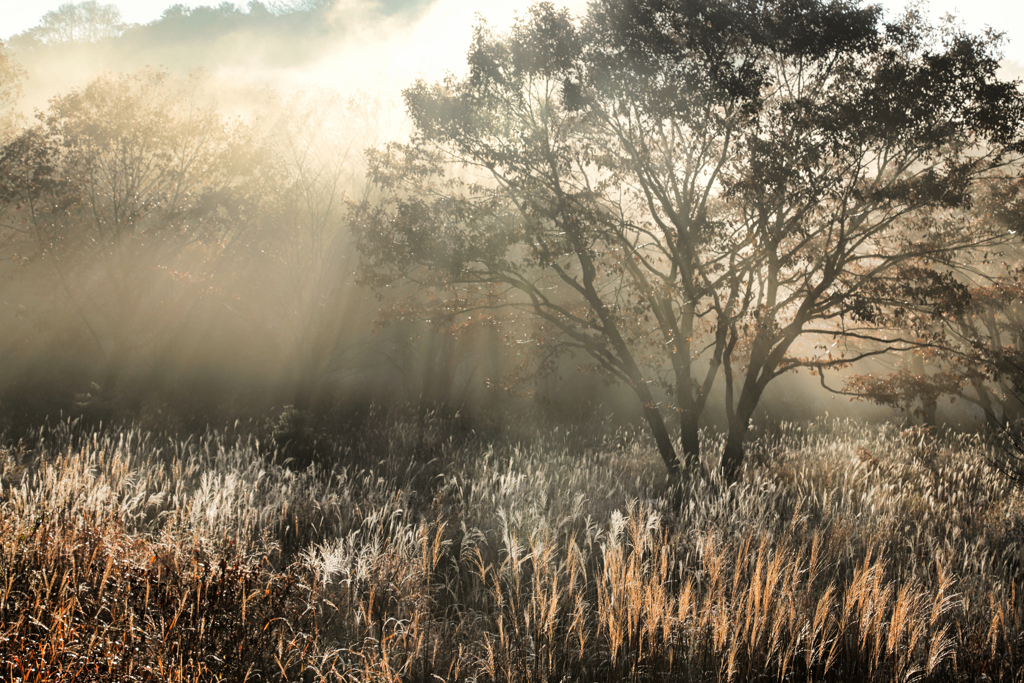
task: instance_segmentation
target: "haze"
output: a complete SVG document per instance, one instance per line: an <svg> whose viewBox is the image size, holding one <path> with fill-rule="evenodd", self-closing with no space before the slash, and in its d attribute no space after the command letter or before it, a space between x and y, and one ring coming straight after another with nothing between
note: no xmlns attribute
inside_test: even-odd
<svg viewBox="0 0 1024 683"><path fill-rule="evenodd" d="M1024 655L1024 151L1024 73L981 22L1020 36L1020 9L984 2L967 5L966 32L912 12L887 17L859 0L581 0L487 5L466 0L253 0L245 5L124 7L124 15L91 0L59 10L25 0L0 33L0 191L0 680L361 681L622 681L1019 681Z"/></svg>
<svg viewBox="0 0 1024 683"><path fill-rule="evenodd" d="M233 218L216 249L198 233L182 244L146 243L144 255L90 249L101 242L109 220L77 215L81 253L54 258L55 274L38 267L28 278L18 264L53 258L45 240L33 242L25 225L14 225L0 247L6 274L0 311L7 335L0 348L15 360L0 372L8 396L20 401L31 386L40 395L94 407L99 396L121 408L177 401L199 414L220 402L255 410L352 398L427 398L429 403L489 407L489 389L514 369L516 350L499 352L499 336L526 347L538 332L528 324L500 332L481 326L462 338L426 334L421 321L394 312L399 299L356 285L357 264L345 204L368 197L366 150L409 138L410 123L400 93L421 77L428 83L463 75L480 5L468 0L349 2L295 8L256 4L163 10L155 5L124 7L123 19L140 24L96 41L44 41L25 34L52 5L33 5L36 18L10 18L6 47L27 73L18 105L23 125L39 120L55 134L72 119L84 132L91 124L120 126L112 135L134 136L139 125L104 99L107 92L128 91L165 125L174 144L192 144L189 107L210 108L210 168L219 168L221 156L259 151L264 157L243 157L255 166L235 176L187 179L196 195L218 196L244 188L252 219ZM562 395L564 404L632 405L622 388L608 390L598 378L576 374L571 362L533 395ZM772 410L807 418L816 413L803 391L828 398L811 377L792 374L773 387ZM157 191L140 202L139 215L156 207L169 222L202 210L200 203L172 203ZM488 23L500 31L526 12L530 0L517 0L481 10ZM989 20L995 4L973 3L966 27ZM577 16L586 11L586 0L558 3ZM144 233L148 228L141 218L122 229ZM1012 22L1021 10L1000 11L1003 24ZM39 411L46 414L57 404L41 398ZM203 219L222 227L223 216L209 214ZM163 160L162 151L145 148L142 152ZM81 90L101 76L91 95ZM10 216L24 208L14 202Z"/></svg>
<svg viewBox="0 0 1024 683"><path fill-rule="evenodd" d="M513 13L530 5L523 0L503 0L499 2L476 2L472 0L439 1L432 3L434 18L425 25L421 44L406 44L408 49L397 54L405 58L416 48L424 49L413 57L418 62L430 53L428 62L443 61L445 68L458 71L474 16L480 14L496 25L507 24ZM981 31L987 26L1007 33L1009 41L1004 51L1008 59L1024 64L1024 38L1016 38L1024 33L1024 6L1020 3L1009 3L1002 0L978 0L974 2L959 0L936 0L924 4L931 16L937 18L950 13L962 19L968 31ZM5 39L36 26L44 14L65 4L64 0L46 0L42 2L7 2L0 28L0 38ZM156 20L174 3L169 0L123 0L113 3L120 9L124 22L131 24L145 24ZM371 7L376 4L373 0L338 0L335 4L341 12L358 6ZM890 14L900 11L906 4L897 0L885 0L881 3ZM400 0L392 5L405 6L407 11L419 4L416 0ZM300 6L301 2L266 2L269 7ZM585 0L575 0L567 4L579 11L585 4ZM237 8L244 9L247 3L233 3ZM181 3L188 7L197 3Z"/></svg>

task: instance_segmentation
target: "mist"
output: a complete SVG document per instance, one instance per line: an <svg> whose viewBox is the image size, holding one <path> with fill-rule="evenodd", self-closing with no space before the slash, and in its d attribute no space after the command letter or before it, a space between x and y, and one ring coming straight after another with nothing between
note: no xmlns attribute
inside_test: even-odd
<svg viewBox="0 0 1024 683"><path fill-rule="evenodd" d="M70 119L87 128L89 115L106 117L110 127L88 144L126 137L131 153L157 160L161 143L186 146L209 134L223 138L207 150L210 173L224 174L211 184L170 165L152 168L148 181L207 196L196 203L168 201L159 187L138 203L140 215L123 221L118 238L103 237L118 217L90 218L84 206L99 199L127 200L132 188L118 187L118 158L100 159L107 174L76 194L64 211L26 220L21 201L42 196L8 197L0 303L4 336L0 390L7 421L25 427L57 413L97 419L184 420L192 426L240 416L275 414L291 404L307 411L354 410L372 403L401 406L425 403L484 414L508 400L496 387L512 362L500 360L500 334L484 331L458 339L421 321L388 316L386 295L356 283L357 257L346 223L347 203L367 197L365 151L409 136L400 91L417 78L438 79L463 62L475 18L472 3L341 3L276 14L257 4L245 12L221 8L169 9L160 20L98 41L42 42L27 34L11 37L7 54L25 70L13 111L22 129L37 125L56 133ZM103 90L118 90L153 119L142 123L107 98ZM201 109L209 129L198 136L187 129ZM202 206L230 189L238 192L221 206ZM209 226L181 222L185 212L200 213ZM163 140L153 133L158 125L182 128ZM510 23L513 9L506 7L495 20ZM53 107L65 97L62 115ZM453 39L438 43L440 31Z"/></svg>
<svg viewBox="0 0 1024 683"><path fill-rule="evenodd" d="M37 154L54 153L75 129L74 164L99 163L106 175L63 190L55 177L7 200L0 286L0 321L4 328L0 393L6 414L29 423L55 413L118 416L184 415L191 422L278 412L289 406L327 414L373 403L434 406L500 423L503 411L534 410L557 421L637 421L641 413L627 387L588 371L583 356L559 356L538 375L521 350L536 336L532 323L428 321L401 307L415 284L390 289L363 282L348 213L353 205L373 199L374 187L367 179L367 151L408 140L413 129L400 93L419 79L429 83L466 76L466 54L477 20L475 3L444 0L436 2L346 2L314 4L305 9L172 7L157 21L91 42L43 40L30 31L7 40L6 53L25 70L12 111L21 120L9 130L41 130ZM825 390L817 376L787 377L772 387L756 415L764 423L829 414L876 420L913 418ZM134 171L102 146L113 139L148 165L145 187L131 188L122 181ZM486 20L496 33L507 29L529 4L490 9ZM720 429L726 422L723 387L718 384L702 424ZM189 168L166 156L184 149L195 155ZM942 416L955 422L980 418L953 408ZM98 215L119 203L131 205L125 215ZM89 116L104 117L104 131L93 130ZM843 374L832 372L828 385L842 387ZM575 2L569 12L581 15L586 3ZM1008 76L1020 73L1020 65L1006 63Z"/></svg>
<svg viewBox="0 0 1024 683"><path fill-rule="evenodd" d="M283 9L272 11L258 2L248 9L174 6L166 11L161 19L145 25L129 26L120 36L91 42L39 43L27 33L9 37L7 46L29 73L20 107L24 114L43 108L49 96L80 86L104 71L126 72L149 66L183 75L199 68L216 81L219 94L229 100L234 87L270 87L284 94L306 87L328 88L346 94L364 92L397 104L402 90L416 79L441 80L447 73L464 74L465 54L478 16L496 28L505 28L530 2L504 3L483 10L466 0L411 0L380 2L365 0L312 3L308 9ZM572 9L582 10L586 3L576 1Z"/></svg>

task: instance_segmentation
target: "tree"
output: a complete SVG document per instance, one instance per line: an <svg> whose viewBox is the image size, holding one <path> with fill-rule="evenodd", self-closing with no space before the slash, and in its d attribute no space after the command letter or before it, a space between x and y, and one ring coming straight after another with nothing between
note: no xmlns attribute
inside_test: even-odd
<svg viewBox="0 0 1024 683"><path fill-rule="evenodd" d="M875 312L900 304L876 289L879 282L905 282L909 272L956 269L958 256L1006 240L1006 232L984 224L966 232L952 214L970 201L974 184L1022 151L1023 98L1015 85L996 78L995 38L931 29L913 10L895 24L882 24L879 8L819 0L676 2L663 0L597 1L580 25L549 4L540 4L503 37L479 27L469 54L469 76L434 85L418 82L404 93L416 130L411 144L390 146L376 156L370 172L385 198L359 212L367 276L380 285L409 277L440 292L446 316L466 316L482 309L522 311L539 322L538 345L587 354L600 369L632 388L670 473L692 472L699 466L698 422L716 382L723 382L729 428L722 466L729 481L741 473L748 422L771 380L801 367L820 371L914 344ZM814 339L841 340L845 354L815 352ZM677 417L683 461L675 450L667 416ZM904 293L928 303L927 277Z"/></svg>
<svg viewBox="0 0 1024 683"><path fill-rule="evenodd" d="M122 371L139 348L161 342L174 322L169 313L174 299L212 288L210 280L223 257L254 222L261 196L259 150L244 126L227 124L212 108L201 103L198 81L178 82L165 73L151 70L129 75L100 77L82 89L54 98L36 125L21 132L0 149L0 205L5 207L2 238L26 270L42 269L53 274L52 285L90 336L104 367L96 380L106 392L113 392Z"/></svg>
<svg viewBox="0 0 1024 683"><path fill-rule="evenodd" d="M10 55L2 41L0 41L0 143L13 130L18 120L18 116L15 106L21 95L21 82L25 76L24 70Z"/></svg>
<svg viewBox="0 0 1024 683"><path fill-rule="evenodd" d="M976 254L968 269L966 257L960 272L942 274L922 270L920 275L931 275L929 305L922 308L904 296L904 306L890 309L890 325L911 330L919 346L897 359L890 373L856 374L847 378L842 393L899 409L920 418L925 424L935 424L937 403L942 397L965 400L978 406L992 420L1004 424L1015 421L1023 415L1020 395L1024 364L1024 267L1018 239L1000 249ZM1016 169L999 177L988 178L975 193L973 204L962 211L961 219L965 225L993 224L1010 236L1024 233L1024 176ZM892 283L880 282L877 288L893 298Z"/></svg>
<svg viewBox="0 0 1024 683"><path fill-rule="evenodd" d="M126 27L122 20L121 12L115 4L101 4L95 0L87 0L79 3L65 3L55 10L47 12L42 18L40 24L27 32L26 36L48 44L55 44L77 42L96 42L106 38L116 37L122 34Z"/></svg>

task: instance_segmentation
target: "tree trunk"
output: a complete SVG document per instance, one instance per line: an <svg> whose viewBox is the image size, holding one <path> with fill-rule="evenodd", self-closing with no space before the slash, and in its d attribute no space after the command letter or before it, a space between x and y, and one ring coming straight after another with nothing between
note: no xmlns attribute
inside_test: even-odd
<svg viewBox="0 0 1024 683"><path fill-rule="evenodd" d="M727 483L733 483L737 481L742 470L743 462L745 458L745 452L744 443L747 427L730 426L721 462L722 469Z"/></svg>
<svg viewBox="0 0 1024 683"><path fill-rule="evenodd" d="M643 382L638 369L634 367L638 380L632 383L632 387L642 407L644 417L655 440L660 454L666 464L670 478L673 483L678 482L683 474L680 461L675 449L667 426L661 413L646 383Z"/></svg>
<svg viewBox="0 0 1024 683"><path fill-rule="evenodd" d="M652 402L644 402L643 408L644 416L654 437L660 454L666 464L671 482L675 483L681 480L683 472L668 430L661 413Z"/></svg>
<svg viewBox="0 0 1024 683"><path fill-rule="evenodd" d="M667 338L673 340L670 346L672 350L671 359L674 371L676 401L677 405L683 469L689 474L702 471L700 456L699 418L705 404L704 388L695 382L691 341L694 335L694 322L696 314L696 306L692 299L682 305L677 326L671 314L673 302L666 298L659 302L662 309L670 313L662 317L668 322L663 327ZM709 378L715 373L714 359L708 373Z"/></svg>
<svg viewBox="0 0 1024 683"><path fill-rule="evenodd" d="M1004 423L1005 411L1002 410L1002 406L999 406L999 415L996 414L996 406L992 399L992 395L986 387L981 379L976 377L971 379L971 385L978 397L976 403L981 408L988 420L1000 425Z"/></svg>
<svg viewBox="0 0 1024 683"><path fill-rule="evenodd" d="M750 420L763 392L763 386L757 382L745 383L740 395L735 412L730 417L729 429L721 463L726 482L730 484L738 481L745 458L745 451L744 442L748 431Z"/></svg>
<svg viewBox="0 0 1024 683"><path fill-rule="evenodd" d="M682 451L683 468L688 473L699 472L701 467L700 454L700 445L698 416L695 411L684 411L680 416L680 435Z"/></svg>
<svg viewBox="0 0 1024 683"><path fill-rule="evenodd" d="M937 422L937 399L933 396L929 396L922 397L921 402L920 416L923 426L930 427L936 426Z"/></svg>
<svg viewBox="0 0 1024 683"><path fill-rule="evenodd" d="M936 425L937 413L937 395L928 391L928 384L929 376L922 358L918 354L913 354L911 358L911 371L920 378L925 389L922 393L920 400L921 406L918 413L924 426L932 427Z"/></svg>

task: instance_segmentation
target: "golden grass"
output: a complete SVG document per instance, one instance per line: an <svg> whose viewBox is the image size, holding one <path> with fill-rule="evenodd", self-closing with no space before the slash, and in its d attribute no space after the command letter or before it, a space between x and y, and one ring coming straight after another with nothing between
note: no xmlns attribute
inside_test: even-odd
<svg viewBox="0 0 1024 683"><path fill-rule="evenodd" d="M183 442L130 429L85 433L69 422L42 432L36 444L0 451L0 678L13 681L285 680L292 681L822 681L973 680L984 673L996 680L1013 680L1021 666L1022 606L1018 584L1024 559L1024 517L1020 497L987 465L993 446L981 438L824 422L783 426L775 437L754 443L752 457L764 463L732 488L706 481L681 492L665 488L655 452L639 439L583 445L558 436L526 444L441 446L429 464L407 458L402 422L388 425L389 435L362 453L340 444L334 469L289 470L255 439L213 433Z"/></svg>

